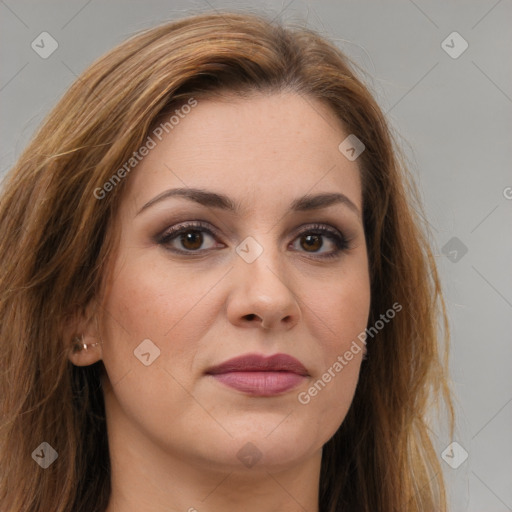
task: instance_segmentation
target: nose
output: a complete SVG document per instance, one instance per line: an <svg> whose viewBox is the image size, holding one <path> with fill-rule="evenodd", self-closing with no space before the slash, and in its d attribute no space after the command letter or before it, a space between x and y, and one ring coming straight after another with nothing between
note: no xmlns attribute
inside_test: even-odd
<svg viewBox="0 0 512 512"><path fill-rule="evenodd" d="M234 270L230 273L231 287L227 302L227 312L228 318L233 325L244 327L257 327L265 329L288 330L298 323L301 313L298 300L293 291L293 283L288 278L283 265L279 265L279 255L266 249L254 262L248 263L241 258L237 257Z"/></svg>

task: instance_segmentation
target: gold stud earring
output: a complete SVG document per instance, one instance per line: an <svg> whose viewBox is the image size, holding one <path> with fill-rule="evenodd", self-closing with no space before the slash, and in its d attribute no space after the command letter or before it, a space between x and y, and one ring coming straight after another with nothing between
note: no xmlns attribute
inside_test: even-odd
<svg viewBox="0 0 512 512"><path fill-rule="evenodd" d="M86 350L91 347L97 346L101 344L101 342L94 343L90 344L86 344L84 341L84 337L82 333L81 337L75 337L73 340L73 353L79 352L83 350Z"/></svg>

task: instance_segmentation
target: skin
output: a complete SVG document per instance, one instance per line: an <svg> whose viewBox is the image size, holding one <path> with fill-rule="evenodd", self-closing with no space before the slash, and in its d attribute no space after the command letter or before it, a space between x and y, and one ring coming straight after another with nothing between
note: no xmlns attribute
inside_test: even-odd
<svg viewBox="0 0 512 512"><path fill-rule="evenodd" d="M70 356L74 364L85 365L102 359L106 369L104 387L112 472L112 493L107 512L156 511L275 511L318 510L318 485L322 446L333 436L345 417L356 389L363 352L359 352L306 406L298 401L298 393L306 391L343 355L367 324L370 302L368 263L362 218L362 189L357 161L349 161L337 148L347 135L333 113L319 101L288 93L254 95L250 99L200 100L197 105L142 161L130 175L117 217L119 243L108 275L98 320L80 325L87 344L102 340L102 344ZM274 397L257 397L229 388L203 373L210 367L245 353L289 354L300 360L310 373L298 387ZM239 215L176 197L162 200L138 213L142 206L167 189L193 187L227 195L243 207ZM154 240L161 233L176 224L200 219L218 231L214 236L202 232L201 256L193 255L197 242L180 242L179 236L165 246ZM290 212L289 203L303 195L342 192L354 203L358 212L341 203L311 211ZM319 258L335 251L336 244L325 234L311 247L303 240L314 223L332 226L350 239L349 247L330 260ZM149 339L160 349L160 356L146 367L133 354L143 339ZM250 235L264 248L262 254L249 264L234 249ZM236 455L248 442L255 446L248 451L261 459L249 468ZM169 248L190 252L184 255L174 254Z"/></svg>

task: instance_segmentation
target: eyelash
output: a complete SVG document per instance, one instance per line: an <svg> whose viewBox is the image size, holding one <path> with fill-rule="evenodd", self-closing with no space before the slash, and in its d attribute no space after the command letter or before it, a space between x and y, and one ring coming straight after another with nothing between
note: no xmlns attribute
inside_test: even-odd
<svg viewBox="0 0 512 512"><path fill-rule="evenodd" d="M323 235L331 239L336 247L333 252L319 256L314 256L315 253L309 253L315 259L332 259L340 256L340 253L351 249L351 240L340 233L337 229L319 224L312 224L297 234L296 239L306 234ZM214 238L218 238L216 234L206 223L199 221L193 221L185 223L181 223L167 230L157 238L156 242L160 245L167 246L180 235L192 231L197 231L208 234ZM166 249L179 254L196 255L212 249L207 249L194 251L190 250L181 250L174 248L166 247Z"/></svg>

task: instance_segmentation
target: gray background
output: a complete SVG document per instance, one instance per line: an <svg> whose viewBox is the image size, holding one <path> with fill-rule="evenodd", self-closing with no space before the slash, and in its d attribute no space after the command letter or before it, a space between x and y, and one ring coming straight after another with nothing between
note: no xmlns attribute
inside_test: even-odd
<svg viewBox="0 0 512 512"><path fill-rule="evenodd" d="M511 375L512 289L512 174L509 167L512 161L512 80L510 52L512 45L512 5L510 0L462 1L455 2L407 0L383 2L374 1L344 2L303 0L255 2L195 1L109 1L90 0L54 1L0 0L0 106L1 110L0 171L3 175L12 165L42 119L81 72L98 57L134 32L160 22L215 8L262 10L284 21L301 21L332 39L371 76L367 81L400 137L421 191L446 297L452 332L451 370L458 415L456 440L470 456L455 469L441 461L448 481L452 511L493 512L512 511L512 379ZM42 31L49 32L60 46L51 56L43 60L30 46ZM440 427L433 430L439 456L450 441ZM456 59L447 53L461 50L461 40L446 38L456 30L470 46ZM456 447L453 461L463 453Z"/></svg>

